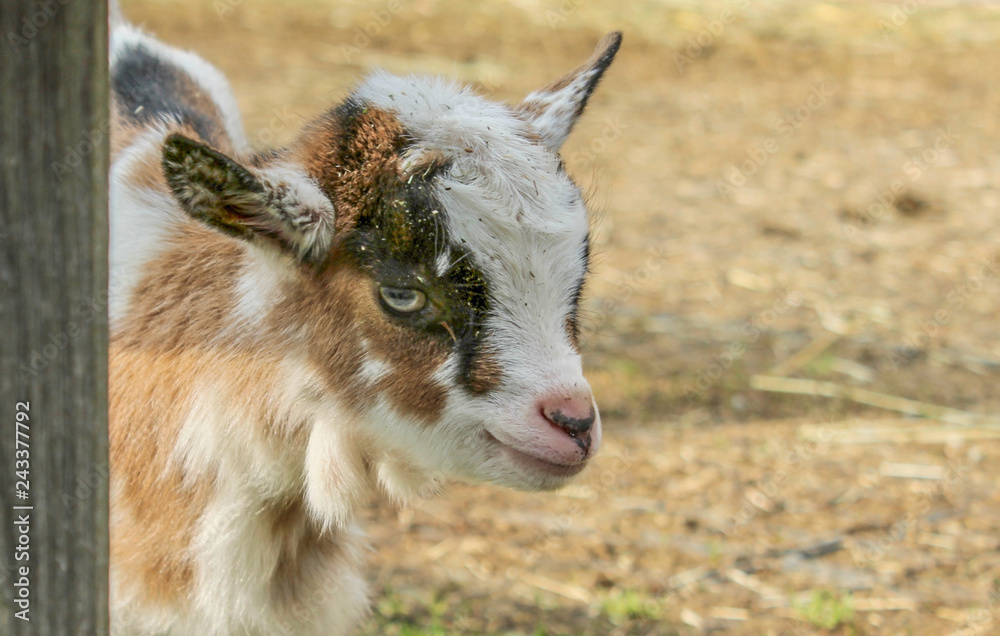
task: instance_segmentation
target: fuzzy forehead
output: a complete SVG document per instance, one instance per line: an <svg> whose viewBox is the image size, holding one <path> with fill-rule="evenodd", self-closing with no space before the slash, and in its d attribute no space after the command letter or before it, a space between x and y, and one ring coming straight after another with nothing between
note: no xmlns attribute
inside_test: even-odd
<svg viewBox="0 0 1000 636"><path fill-rule="evenodd" d="M484 99L470 89L440 77L398 76L378 71L369 77L355 94L361 101L394 114L413 144L404 160L404 172L409 162L418 163L435 156L446 158L449 168L438 176L439 189L454 222L475 213L477 223L485 224L493 234L508 235L528 232L580 241L587 233L586 215L579 190L564 172L559 157L540 143L536 131L509 106Z"/></svg>

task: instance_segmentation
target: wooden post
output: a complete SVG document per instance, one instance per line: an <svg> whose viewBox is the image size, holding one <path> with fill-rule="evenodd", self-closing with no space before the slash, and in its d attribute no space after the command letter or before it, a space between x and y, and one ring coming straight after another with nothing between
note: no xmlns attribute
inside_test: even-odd
<svg viewBox="0 0 1000 636"><path fill-rule="evenodd" d="M108 630L107 363L107 235L108 108L107 5L101 0L3 0L0 20L0 342L0 634L77 635L105 634Z"/></svg>

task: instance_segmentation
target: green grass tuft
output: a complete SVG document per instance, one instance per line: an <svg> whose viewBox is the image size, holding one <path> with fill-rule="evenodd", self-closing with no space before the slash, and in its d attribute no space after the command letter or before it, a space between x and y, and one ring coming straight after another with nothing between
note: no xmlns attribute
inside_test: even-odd
<svg viewBox="0 0 1000 636"><path fill-rule="evenodd" d="M794 607L803 618L814 625L828 629L833 629L843 624L850 622L854 615L853 598L851 594L835 595L826 589L818 589L812 591L809 601Z"/></svg>
<svg viewBox="0 0 1000 636"><path fill-rule="evenodd" d="M660 602L647 593L628 589L611 594L602 599L601 606L601 612L613 622L619 624L630 620L641 619L660 620L664 612Z"/></svg>

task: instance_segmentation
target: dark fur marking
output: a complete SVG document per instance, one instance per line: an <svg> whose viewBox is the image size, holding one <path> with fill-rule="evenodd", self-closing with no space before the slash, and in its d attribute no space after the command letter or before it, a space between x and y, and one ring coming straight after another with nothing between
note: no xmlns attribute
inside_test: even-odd
<svg viewBox="0 0 1000 636"><path fill-rule="evenodd" d="M191 127L202 139L217 147L228 149L231 144L214 101L184 70L168 63L150 52L143 45L130 45L125 49L112 69L112 87L121 118L141 127L146 127L168 118Z"/></svg>
<svg viewBox="0 0 1000 636"><path fill-rule="evenodd" d="M580 116L585 108L590 97L596 88L605 71L610 65L618 51L622 40L622 33L617 31L609 34L598 46L598 51L605 47L597 58L589 60L583 65L597 71L594 79L587 83L584 94L579 101L576 111L576 116Z"/></svg>
<svg viewBox="0 0 1000 636"><path fill-rule="evenodd" d="M482 325L489 310L489 294L485 278L466 251L452 244L443 220L444 208L434 196L432 182L440 165L411 175L405 180L400 176L387 177L370 191L371 206L361 210L346 246L359 268L378 283L396 287L413 287L421 289L429 298L427 309L413 315L396 317L399 321L434 338L444 346L452 346L459 356L459 382L474 392L484 392L496 385L486 377L499 377L499 372L476 371L476 362L484 336ZM452 262L457 263L441 276L436 272L438 254L450 248Z"/></svg>

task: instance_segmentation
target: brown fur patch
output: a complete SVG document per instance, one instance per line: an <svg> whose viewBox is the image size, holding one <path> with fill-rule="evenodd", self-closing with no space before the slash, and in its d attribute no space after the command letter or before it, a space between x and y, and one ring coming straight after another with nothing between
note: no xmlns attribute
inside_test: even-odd
<svg viewBox="0 0 1000 636"><path fill-rule="evenodd" d="M384 391L397 409L428 424L440 418L446 404L446 388L431 377L447 359L449 348L438 340L398 324L387 317L374 298L371 282L365 281L355 287L354 296L357 320L361 324L372 353L388 363L393 370L376 384L376 391Z"/></svg>
<svg viewBox="0 0 1000 636"><path fill-rule="evenodd" d="M384 180L400 178L399 168L400 152L405 142L403 127L395 116L385 111L372 108L364 108L342 120L332 116L315 121L300 135L297 147L291 153L305 168L307 173L316 180L335 204L336 212L335 233L341 234L354 225L356 219L372 205L372 194L381 190Z"/></svg>
<svg viewBox="0 0 1000 636"><path fill-rule="evenodd" d="M168 467L168 458L176 442L188 397L188 380L200 363L193 355L153 355L142 349L113 346L110 353L109 394L109 432L111 475L118 495L114 502L117 522L111 529L111 562L125 582L139 582L147 601L162 605L178 601L190 591L194 575L194 564L190 546L199 517L209 499L209 486L205 483L186 485L176 467Z"/></svg>
<svg viewBox="0 0 1000 636"><path fill-rule="evenodd" d="M521 136L531 143L538 144L542 144L543 140L542 136L532 129L528 129L520 132ZM536 116L540 114L542 109L530 106L521 112L527 113L533 116Z"/></svg>
<svg viewBox="0 0 1000 636"><path fill-rule="evenodd" d="M517 106L515 113L521 117L526 121L530 121L539 117L548 109L549 105L548 101L538 98L523 102ZM543 138L536 132L530 131L522 136L531 141L541 142Z"/></svg>
<svg viewBox="0 0 1000 636"><path fill-rule="evenodd" d="M338 263L316 276L314 288L295 293L274 314L274 328L280 328L281 316L299 316L308 327L308 350L316 365L321 368L332 390L349 406L359 410L368 406L375 394L384 391L397 409L414 417L430 422L439 418L446 402L446 390L430 377L446 359L449 350L435 339L425 337L392 321L378 305L373 296L371 280L346 263ZM372 387L366 386L359 376L365 353L360 342L364 339L368 341L371 353L391 366L391 372Z"/></svg>
<svg viewBox="0 0 1000 636"><path fill-rule="evenodd" d="M429 374L437 369L428 364L417 361L412 356L407 362L411 363L401 368L396 368L385 378L379 381L376 388L386 392L396 408L400 411L422 421L427 425L439 420L446 405L446 389L440 384L430 379Z"/></svg>
<svg viewBox="0 0 1000 636"><path fill-rule="evenodd" d="M473 358L468 374L467 385L473 393L484 393L494 390L499 387L503 377L503 370L495 351L486 348L477 352Z"/></svg>
<svg viewBox="0 0 1000 636"><path fill-rule="evenodd" d="M182 225L172 247L145 266L147 273L135 287L124 330L115 337L119 345L140 347L153 343L161 351L200 346L212 340L230 324L235 306L234 278L242 264L242 246L232 239L193 221Z"/></svg>

